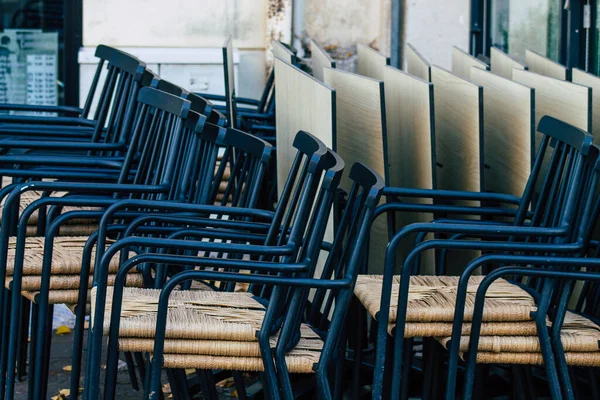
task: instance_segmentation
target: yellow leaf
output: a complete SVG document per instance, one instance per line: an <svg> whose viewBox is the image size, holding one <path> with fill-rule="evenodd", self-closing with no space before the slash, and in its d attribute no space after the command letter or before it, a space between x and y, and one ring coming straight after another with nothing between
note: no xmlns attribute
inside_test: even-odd
<svg viewBox="0 0 600 400"><path fill-rule="evenodd" d="M52 397L51 396L51 400L66 400L70 394L70 389L61 389L59 392L59 394Z"/></svg>
<svg viewBox="0 0 600 400"><path fill-rule="evenodd" d="M71 365L67 365L62 368L65 371L71 372L72 371L72 367Z"/></svg>
<svg viewBox="0 0 600 400"><path fill-rule="evenodd" d="M66 326L62 325L63 326L59 326L56 330L56 334L59 335L63 335L71 333L71 329Z"/></svg>

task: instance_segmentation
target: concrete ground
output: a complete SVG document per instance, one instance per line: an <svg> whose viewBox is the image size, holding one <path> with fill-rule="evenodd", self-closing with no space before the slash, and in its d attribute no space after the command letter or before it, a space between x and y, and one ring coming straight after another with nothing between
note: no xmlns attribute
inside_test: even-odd
<svg viewBox="0 0 600 400"><path fill-rule="evenodd" d="M69 371L71 364L71 352L73 336L72 334L59 335L53 334L51 350L48 397L57 400L67 399L66 394L64 390L69 388L71 372ZM124 370L119 373L116 399L134 399L142 397L142 393L134 391L130 384L128 373ZM17 383L16 388L15 399L27 399L27 378L22 382ZM83 376L80 383L83 387Z"/></svg>

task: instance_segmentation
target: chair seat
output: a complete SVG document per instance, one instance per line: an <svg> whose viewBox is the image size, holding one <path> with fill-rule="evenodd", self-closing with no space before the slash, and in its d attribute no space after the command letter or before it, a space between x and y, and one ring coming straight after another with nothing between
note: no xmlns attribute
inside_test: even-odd
<svg viewBox="0 0 600 400"><path fill-rule="evenodd" d="M81 281L79 275L52 275L50 278L50 290L68 290L79 289ZM22 277L22 289L26 291L39 291L41 288L41 283L42 277L38 275L30 275ZM143 284L143 278L141 273L129 273L127 276L127 285L130 286L141 287ZM108 276L108 285L113 286L116 277L115 273ZM5 287L10 288L11 287L12 277L7 277ZM92 285L93 277L89 276L89 288Z"/></svg>
<svg viewBox="0 0 600 400"><path fill-rule="evenodd" d="M260 329L266 308L262 302L251 294L246 292L217 292L206 290L190 290L186 291L173 291L170 297L165 342L165 367L173 368L221 369L247 371L263 371L263 365L256 333ZM123 351L152 352L156 326L156 316L160 289L151 289L125 288L124 293L119 332L119 348ZM307 325L303 324L301 328L301 338L296 348L289 353L286 358L290 372L299 373L313 373L313 365L318 362L323 343L317 334ZM107 335L110 327L113 287L108 287L104 327L104 334ZM92 308L95 302L95 289L92 289ZM272 346L276 345L277 335L272 336Z"/></svg>
<svg viewBox="0 0 600 400"><path fill-rule="evenodd" d="M43 196L43 192L39 191L26 191L21 196L19 207L19 215L32 203ZM64 206L61 213L65 213L69 211L80 210L100 210L96 207L82 207ZM85 225L94 224L94 221L83 219L68 220L67 225ZM39 217L39 212L36 210L31 216L28 221L28 225L37 225ZM2 184L2 188L11 184L11 177L3 177ZM62 197L68 194L65 192L60 192L52 192L52 197ZM2 213L1 212L4 206L6 198L4 198L0 204L0 222Z"/></svg>
<svg viewBox="0 0 600 400"><path fill-rule="evenodd" d="M89 237L85 236L63 236L55 238L53 245L53 251L51 269L52 274L67 275L73 274L78 276L81 271L83 248ZM43 266L45 237L27 237L25 245L25 251L23 267L23 275L41 275ZM7 275L12 276L14 269L14 264L16 252L16 238L11 237L9 241L9 246L7 258ZM111 261L109 268L110 273L116 273L119 267L119 256L117 255ZM92 259L91 272L93 271L95 256L95 248L92 252ZM107 247L114 242L111 240L107 240Z"/></svg>
<svg viewBox="0 0 600 400"><path fill-rule="evenodd" d="M452 322L454 318L457 289L459 276L411 276L406 321L410 323L427 323ZM487 289L483 318L484 322L508 322L531 321L531 312L536 310L534 299L523 288L499 278ZM382 284L382 275L359 275L354 291L355 295L372 316L377 319L381 300ZM474 276L469 279L464 315L465 321L470 321L472 317L476 292L484 276ZM389 323L395 323L397 315L398 287L400 276L394 276L394 282L392 290Z"/></svg>
<svg viewBox="0 0 600 400"><path fill-rule="evenodd" d="M586 317L567 311L561 331L561 341L565 352L572 353L586 352L591 353L600 353L600 326ZM479 340L478 350L485 353L494 353L498 354L505 353L540 353L541 352L538 336L504 336L486 335L482 333ZM460 351L465 353L468 349L469 341L469 336L461 336ZM451 337L436 338L443 346L447 348Z"/></svg>
<svg viewBox="0 0 600 400"><path fill-rule="evenodd" d="M482 364L507 364L530 365L543 365L544 362L542 353L516 353L504 352L500 353L486 352L478 352L477 357L477 363ZM600 367L600 352L565 352L566 365L582 367Z"/></svg>

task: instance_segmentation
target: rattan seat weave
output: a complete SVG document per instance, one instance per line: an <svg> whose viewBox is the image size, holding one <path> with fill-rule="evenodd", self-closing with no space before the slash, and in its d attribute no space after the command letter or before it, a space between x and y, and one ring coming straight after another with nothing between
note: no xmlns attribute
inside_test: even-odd
<svg viewBox="0 0 600 400"><path fill-rule="evenodd" d="M266 307L247 292L216 292L208 290L195 290L181 291L175 290L170 296L165 345L164 368L175 368L221 369L247 371L263 371L263 366L256 334L260 328ZM119 332L119 347L120 351L149 352L153 350L156 325L156 315L160 289L147 289L125 288L124 293ZM323 343L317 334L304 323L301 327L301 338L298 344L286 357L290 373L313 373L313 364L318 362ZM104 323L104 334L109 334L113 287L109 287L107 292L106 315ZM94 309L95 289L92 289L92 309ZM277 339L277 334L271 340L271 345L275 346Z"/></svg>
<svg viewBox="0 0 600 400"><path fill-rule="evenodd" d="M49 290L49 304L67 304L68 307L74 306L78 298L78 289L65 289L61 290ZM39 291L26 291L24 290L20 292L24 297L33 302L38 304L39 300L38 297L40 293ZM88 290L87 298L86 300L89 305L90 297L90 290Z"/></svg>
<svg viewBox="0 0 600 400"><path fill-rule="evenodd" d="M452 322L454 318L456 293L459 276L411 276L406 322ZM502 279L498 279L491 285L486 294L483 320L487 322L508 322L531 321L531 312L536 310L534 299L523 289ZM382 287L382 275L359 275L354 291L355 295L372 316L376 319L380 307ZM470 321L472 317L475 295L480 282L485 277L479 276L473 276L469 281L465 310L465 321ZM401 276L395 276L392 292L389 322L394 324L397 314L398 286Z"/></svg>
<svg viewBox="0 0 600 400"><path fill-rule="evenodd" d="M489 352L478 352L477 357L477 363L482 364L508 364L531 365L543 365L543 357L541 353L517 353L503 352L499 353ZM568 365L582 367L600 367L600 352L565 352L565 358Z"/></svg>
<svg viewBox="0 0 600 400"><path fill-rule="evenodd" d="M567 312L561 331L561 341L565 352L600 352L600 326L589 319L585 317L571 312ZM504 336L486 335L482 333L480 337L478 349L483 352L502 353L506 352L511 353L535 353L541 351L538 338L537 336ZM469 336L461 337L460 351L467 351L469 343ZM447 347L451 337L436 338L441 344Z"/></svg>
<svg viewBox="0 0 600 400"><path fill-rule="evenodd" d="M68 275L80 273L84 246L89 237L85 236L63 236L54 238L51 271L52 274ZM29 237L26 239L24 256L23 271L23 275L41 275L43 266L45 237ZM14 270L14 264L16 253L16 237L11 237L9 241L9 245L7 257L7 275L12 275ZM119 255L116 255L111 261L109 268L109 273L116 273L119 267ZM95 256L95 248L92 252L92 264L90 267L92 273L93 271ZM111 240L107 240L107 247L114 242Z"/></svg>
<svg viewBox="0 0 600 400"><path fill-rule="evenodd" d="M33 190L35 191L27 191L22 193L19 202L19 215L21 215L24 210L35 201L43 197L43 192ZM76 210L100 210L96 207L84 207L65 206L61 208L63 213ZM91 221L87 219L75 219L67 221L67 225L89 225ZM28 221L28 225L33 225L37 224L39 216L39 212L36 210L31 216ZM11 177L3 177L2 182L2 188L11 184ZM62 197L68 194L60 191L50 193L52 197ZM1 212L6 200L6 196L0 203L0 222L2 213Z"/></svg>
<svg viewBox="0 0 600 400"><path fill-rule="evenodd" d="M261 372L265 369L261 357L240 357L218 356L191 355L173 354L164 354L164 361L163 368L192 368L210 370L215 369L239 371L252 372ZM287 368L290 373L303 373L305 374L314 373L313 367L319 360L320 352L294 349L286 355L286 362Z"/></svg>
<svg viewBox="0 0 600 400"><path fill-rule="evenodd" d="M520 321L518 322L484 322L481 326L481 335L485 335L512 336L516 335L527 336L534 336L538 332L534 321ZM450 336L452 333L452 323L444 322L437 323L437 322L420 323L416 322L410 322L405 324L404 338L417 337L429 337ZM462 335L468 335L471 331L471 323L464 323L462 327ZM391 336L395 336L395 324L388 324L388 332Z"/></svg>
<svg viewBox="0 0 600 400"><path fill-rule="evenodd" d="M168 339L165 342L164 352L170 354L180 354L222 356L241 357L260 357L260 349L258 341L232 341L210 340ZM154 339L124 338L119 338L119 348L122 351L139 352L152 352L154 345ZM318 336L309 338L302 337L294 349L313 351L321 351L323 343ZM312 332L308 326L302 326L302 333L308 333ZM271 340L271 347L274 348L277 342L277 334Z"/></svg>
<svg viewBox="0 0 600 400"><path fill-rule="evenodd" d="M81 281L79 275L52 275L50 278L50 283L49 288L52 290L58 290L79 289ZM39 291L41 288L41 283L42 277L35 275L22 276L22 289L25 291ZM129 273L127 276L127 286L141 287L143 283L142 273ZM108 277L108 285L113 285L115 280L116 275L111 273ZM12 281L12 277L7 277L5 286L9 288ZM89 288L92 285L93 277L89 276Z"/></svg>
<svg viewBox="0 0 600 400"><path fill-rule="evenodd" d="M205 290L193 291L174 291L170 296L166 335L170 339L209 339L220 340L253 341L257 340L255 335L263 319L265 307L249 293L235 292L217 292ZM147 289L125 288L121 313L119 336L124 337L153 338L155 334L156 316L160 289ZM112 288L108 287L104 327L106 335L110 326L110 312L112 305ZM95 306L95 289L92 289L92 310Z"/></svg>

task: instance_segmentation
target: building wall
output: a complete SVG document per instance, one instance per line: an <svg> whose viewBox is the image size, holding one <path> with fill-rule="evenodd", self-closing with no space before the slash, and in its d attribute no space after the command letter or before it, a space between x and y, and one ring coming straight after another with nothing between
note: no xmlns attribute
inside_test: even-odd
<svg viewBox="0 0 600 400"><path fill-rule="evenodd" d="M386 55L390 55L391 13L391 0L294 0L304 2L304 35L314 39L324 46L333 45L350 48L358 42L369 43ZM412 43L432 63L449 69L451 64L451 47L455 45L468 51L469 41L470 0L464 0L404 0L402 5L403 43ZM294 35L300 35L297 30Z"/></svg>
<svg viewBox="0 0 600 400"><path fill-rule="evenodd" d="M356 0L304 0L304 24L306 35L324 46L335 45L344 48L352 48L357 42L371 44L385 52L389 52L389 33L389 15L389 8L392 0L372 0L368 1Z"/></svg>
<svg viewBox="0 0 600 400"><path fill-rule="evenodd" d="M126 49L154 49L153 53L165 52L164 60L158 60L159 67L157 73L168 73L170 79L175 78L176 83L190 90L197 90L198 82L210 92L223 94L222 75L215 79L215 73L222 69L222 60L215 61L214 56L204 61L197 54L203 54L208 49L221 47L229 35L233 35L233 47L239 50L236 80L238 84L236 89L239 96L256 98L260 96L266 80L266 51L272 39L283 39L289 41L291 29L290 0L126 0L83 0L83 51L92 51L99 43ZM90 85L86 78L89 66L81 65L81 89L84 93ZM175 50L179 60L194 60L189 62L171 63L169 59Z"/></svg>
<svg viewBox="0 0 600 400"><path fill-rule="evenodd" d="M447 69L451 68L451 47L456 46L467 51L469 47L470 0L440 0L433 2L429 0L405 0L404 15L404 43L412 43L431 64L435 64Z"/></svg>

